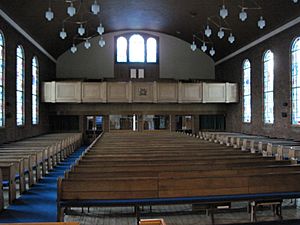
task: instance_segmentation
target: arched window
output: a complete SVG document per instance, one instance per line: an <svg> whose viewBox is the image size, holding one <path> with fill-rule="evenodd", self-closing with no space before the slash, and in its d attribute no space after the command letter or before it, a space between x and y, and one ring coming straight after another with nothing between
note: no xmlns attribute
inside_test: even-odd
<svg viewBox="0 0 300 225"><path fill-rule="evenodd" d="M117 62L127 62L127 40L126 38L122 36L117 39Z"/></svg>
<svg viewBox="0 0 300 225"><path fill-rule="evenodd" d="M135 34L131 36L129 40L129 61L132 62L145 62L145 43L144 39L141 35L137 34Z"/></svg>
<svg viewBox="0 0 300 225"><path fill-rule="evenodd" d="M151 35L142 33L138 34L127 33L117 37L116 40L116 63L158 63L158 38Z"/></svg>
<svg viewBox="0 0 300 225"><path fill-rule="evenodd" d="M36 56L34 56L32 60L32 124L35 125L39 123L39 65L38 60Z"/></svg>
<svg viewBox="0 0 300 225"><path fill-rule="evenodd" d="M24 100L25 94L25 56L23 47L19 45L17 48L16 55L17 56L16 63L16 120L17 126L21 126L25 124L25 116L24 118L25 112L25 98Z"/></svg>
<svg viewBox="0 0 300 225"><path fill-rule="evenodd" d="M263 57L263 70L264 80L263 84L264 100L264 123L267 124L273 124L274 122L274 91L273 93L274 87L274 56L272 52L273 51L267 50L269 51L266 51Z"/></svg>
<svg viewBox="0 0 300 225"><path fill-rule="evenodd" d="M5 124L4 117L4 113L5 91L4 87L5 79L4 70L5 72L5 42L3 33L2 33L0 29L0 127L3 127Z"/></svg>
<svg viewBox="0 0 300 225"><path fill-rule="evenodd" d="M246 59L243 64L243 122L246 123L250 123L251 121L251 65L249 60L247 59Z"/></svg>
<svg viewBox="0 0 300 225"><path fill-rule="evenodd" d="M292 75L291 73L292 79L292 106L292 124L299 125L300 125L300 74L299 70L300 60L300 37L299 37L293 42L291 52L291 57Z"/></svg>
<svg viewBox="0 0 300 225"><path fill-rule="evenodd" d="M147 41L147 63L156 63L157 61L157 40L154 38L148 38Z"/></svg>

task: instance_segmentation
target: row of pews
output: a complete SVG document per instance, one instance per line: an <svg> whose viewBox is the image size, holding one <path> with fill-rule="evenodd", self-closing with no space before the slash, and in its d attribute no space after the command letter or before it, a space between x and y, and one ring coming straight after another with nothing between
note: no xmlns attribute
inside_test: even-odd
<svg viewBox="0 0 300 225"><path fill-rule="evenodd" d="M198 138L212 142L223 144L246 151L250 151L252 153L259 153L267 157L274 157L278 160L291 160L291 162L297 164L300 157L300 142L298 141L288 140L284 139L272 138L261 136L249 135L240 133L220 132L199 132Z"/></svg>
<svg viewBox="0 0 300 225"><path fill-rule="evenodd" d="M65 176L58 180L58 204L57 209L58 221L63 221L66 208L73 207L128 206L134 206L138 224L140 217L139 207L148 205L183 204L209 204L212 212L217 204L238 201L268 201L279 202L283 199L295 198L300 196L300 165L291 165L290 161L278 161L273 157L265 157L261 154L256 152L252 154L246 151L239 151L231 146L221 145L196 138L192 138L180 133L160 132L114 132L102 134L88 147L83 155ZM251 212L251 219L255 221L255 203ZM212 222L215 221L211 212Z"/></svg>
<svg viewBox="0 0 300 225"><path fill-rule="evenodd" d="M81 145L82 137L81 133L54 133L52 134L47 134L18 141L0 145L0 211L4 209L3 187L7 186L9 192L8 196L9 204L12 204L17 195L17 188L21 194L24 193L30 187L37 182L58 164L74 151L77 148Z"/></svg>

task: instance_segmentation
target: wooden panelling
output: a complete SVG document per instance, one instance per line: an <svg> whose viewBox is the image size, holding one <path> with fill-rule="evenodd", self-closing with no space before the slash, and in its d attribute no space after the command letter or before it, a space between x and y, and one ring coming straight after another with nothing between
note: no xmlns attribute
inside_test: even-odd
<svg viewBox="0 0 300 225"><path fill-rule="evenodd" d="M56 82L56 87L55 91L56 95L56 102L81 102L81 82Z"/></svg>
<svg viewBox="0 0 300 225"><path fill-rule="evenodd" d="M238 102L238 85L235 83L226 83L226 103L233 103Z"/></svg>
<svg viewBox="0 0 300 225"><path fill-rule="evenodd" d="M226 99L226 84L224 83L203 83L203 103L224 103Z"/></svg>
<svg viewBox="0 0 300 225"><path fill-rule="evenodd" d="M43 102L53 103L57 102L64 103L72 103L76 102L89 103L170 103L233 103L238 102L238 86L234 83L193 83L149 82L68 82L57 82L43 82Z"/></svg>
<svg viewBox="0 0 300 225"><path fill-rule="evenodd" d="M154 87L153 82L133 82L132 85L132 102L151 103L154 101Z"/></svg>
<svg viewBox="0 0 300 225"><path fill-rule="evenodd" d="M111 83L107 83L107 102L128 102L128 103L132 101L131 82L109 82Z"/></svg>
<svg viewBox="0 0 300 225"><path fill-rule="evenodd" d="M83 83L82 84L82 102L106 102L106 82L98 83L100 82L85 82Z"/></svg>
<svg viewBox="0 0 300 225"><path fill-rule="evenodd" d="M201 103L202 101L202 94L203 92L202 87L202 83L179 83L178 86L178 94L179 94L178 98L178 102L181 103Z"/></svg>
<svg viewBox="0 0 300 225"><path fill-rule="evenodd" d="M157 83L157 102L166 102L170 103L175 102L173 103L178 102L178 84L176 83Z"/></svg>
<svg viewBox="0 0 300 225"><path fill-rule="evenodd" d="M55 91L55 81L51 82L46 82L42 83L42 89L43 87L42 96L42 101L45 102L55 103L56 102Z"/></svg>

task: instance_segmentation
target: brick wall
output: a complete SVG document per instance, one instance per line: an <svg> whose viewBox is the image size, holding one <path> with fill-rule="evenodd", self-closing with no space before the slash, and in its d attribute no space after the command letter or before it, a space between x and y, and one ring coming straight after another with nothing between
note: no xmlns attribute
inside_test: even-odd
<svg viewBox="0 0 300 225"><path fill-rule="evenodd" d="M5 123L6 123L5 128L0 128L0 143L17 140L28 137L37 135L48 131L48 106L44 104L40 103L40 123L37 125L32 125L31 120L31 61L34 55L38 57L40 69L40 82L47 80L53 80L55 76L55 64L47 57L42 53L24 37L4 20L0 16L0 28L4 35L6 48L5 55L6 68L5 69L5 111L6 118ZM25 126L19 127L16 126L16 79L16 49L17 45L22 45L24 49L25 53L25 103L26 107L25 110Z"/></svg>
<svg viewBox="0 0 300 225"><path fill-rule="evenodd" d="M291 85L290 48L292 41L298 36L300 36L300 25L298 24L257 45L227 61L217 66L216 67L216 76L217 80L235 82L239 83L240 95L240 104L235 104L227 105L227 119L226 123L228 131L232 131L276 137L292 138L300 140L300 127L291 126L291 93L290 89ZM263 75L262 57L264 52L269 49L274 53L274 59L275 63L274 70L274 100L274 105L275 121L273 125L264 125L263 120L263 113L262 109L263 105L263 95L262 91ZM242 123L242 63L247 57L251 63L251 75L252 81L251 85L252 93L252 122L249 124ZM288 117L282 117L282 112L287 113ZM283 105L287 102L287 106Z"/></svg>

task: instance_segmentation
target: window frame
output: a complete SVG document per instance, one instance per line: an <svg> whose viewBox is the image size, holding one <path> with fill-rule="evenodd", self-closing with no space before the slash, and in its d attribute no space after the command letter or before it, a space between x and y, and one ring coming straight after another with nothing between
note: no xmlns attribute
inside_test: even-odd
<svg viewBox="0 0 300 225"><path fill-rule="evenodd" d="M26 118L25 117L25 83L26 79L25 60L25 53L24 49L22 45L17 45L16 52L16 114L15 112L16 118L16 123L17 127L21 127L25 125ZM18 90L18 57L19 59L17 52L20 47L22 54L21 60L22 58L22 90ZM18 92L21 92L22 94L22 123L20 124L18 124Z"/></svg>
<svg viewBox="0 0 300 225"><path fill-rule="evenodd" d="M290 111L291 118L290 119L291 126L296 127L300 127L300 123L295 124L293 120L294 116L293 101L294 103L293 95L293 91L294 89L298 89L300 92L300 85L298 86L294 86L293 83L293 53L297 51L300 56L300 48L299 46L299 50L295 51L294 50L293 48L297 41L298 42L300 43L300 36L296 36L292 41L290 47L290 86L290 106L291 104ZM296 74L298 80L299 78L300 80L300 72L298 69L298 74ZM298 103L300 109L300 99L297 101ZM299 61L299 70L300 68L300 59ZM299 82L300 84L300 81Z"/></svg>
<svg viewBox="0 0 300 225"><path fill-rule="evenodd" d="M245 124L251 124L252 122L252 75L251 77L252 73L251 61L247 58L242 62L242 95L243 99L242 106L242 122ZM250 72L250 91L248 95L245 95L245 72L248 68L250 70L249 74ZM245 97L250 97L250 121L245 121ZM245 68L246 61L247 62L249 63L249 67Z"/></svg>
<svg viewBox="0 0 300 225"><path fill-rule="evenodd" d="M151 34L140 32L132 32L128 33L125 33L118 35L114 37L114 58L115 64L127 64L131 65L136 64L140 65L155 64L159 64L159 37L156 36ZM129 40L131 36L136 35L134 34L140 35L143 37L144 41L144 50L145 48L144 62L130 62L129 54L130 48ZM124 37L127 41L127 62L118 62L117 59L117 41L119 37ZM156 41L156 62L147 62L147 42L148 38L154 38Z"/></svg>
<svg viewBox="0 0 300 225"><path fill-rule="evenodd" d="M32 103L31 101L32 117L32 121L31 119L32 125L38 125L40 120L39 115L39 95L39 72L40 70L39 61L37 57L38 56L33 56L32 61L32 66L31 64L32 71L31 69L32 74L31 79L31 88L32 94L31 92L31 97ZM34 87L33 82L34 72L33 74L34 64L34 59L36 64L35 66L36 68L36 84L35 86L36 90L36 94L33 93ZM34 122L33 111L34 113L34 95L36 98L36 107L35 109L36 113L35 124Z"/></svg>
<svg viewBox="0 0 300 225"><path fill-rule="evenodd" d="M263 53L262 58L262 75L263 73L262 80L262 91L263 95L261 96L263 97L262 101L263 105L262 109L263 115L263 122L265 126L273 126L275 122L275 100L274 96L275 78L275 72L274 63L275 65L274 55L273 51L270 49L268 49ZM265 78L266 74L265 73L265 66L268 61L265 60L267 53L271 53L272 54L273 66L272 71L273 69L273 84L272 91L266 91ZM266 122L266 101L265 101L267 93L272 93L273 99L273 113L272 111L273 117L273 121L271 122Z"/></svg>
<svg viewBox="0 0 300 225"><path fill-rule="evenodd" d="M2 46L2 52L0 52L0 53L2 56L2 69L1 67L2 73L2 79L0 83L0 85L2 89L2 115L0 115L2 118L2 124L0 124L0 129L3 128L5 128L6 123L5 118L5 71L6 67L5 63L5 53L6 49L5 38L4 34L1 29L0 32L0 37L2 40L3 45Z"/></svg>

